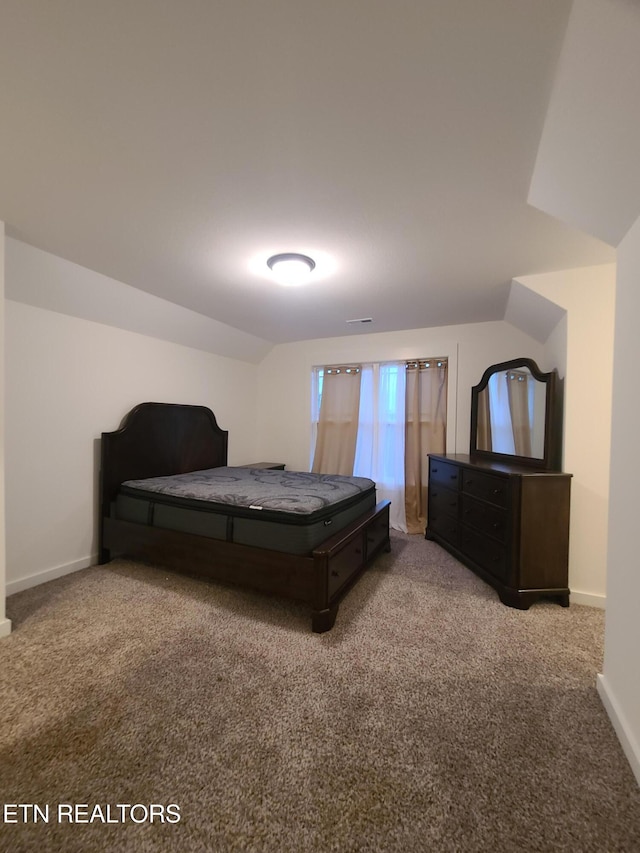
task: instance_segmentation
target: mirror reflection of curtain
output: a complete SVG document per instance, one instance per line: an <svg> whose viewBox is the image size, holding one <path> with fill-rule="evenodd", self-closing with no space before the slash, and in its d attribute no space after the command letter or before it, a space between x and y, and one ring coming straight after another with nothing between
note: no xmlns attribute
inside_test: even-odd
<svg viewBox="0 0 640 853"><path fill-rule="evenodd" d="M531 430L529 410L529 374L518 371L510 371L506 374L509 405L515 451L516 455L527 457L532 457L532 449Z"/></svg>
<svg viewBox="0 0 640 853"><path fill-rule="evenodd" d="M326 369L324 376L316 443L312 471L318 473L352 475L354 462L358 425L361 374L359 366Z"/></svg>
<svg viewBox="0 0 640 853"><path fill-rule="evenodd" d="M477 395L477 432L476 445L478 450L492 451L491 411L489 389L486 388Z"/></svg>
<svg viewBox="0 0 640 853"><path fill-rule="evenodd" d="M491 443L490 451L513 455L515 451L508 396L507 377L505 372L491 374L487 388L490 400L489 408L490 414Z"/></svg>
<svg viewBox="0 0 640 853"><path fill-rule="evenodd" d="M405 508L407 533L419 533L425 530L427 510L428 453L445 453L446 446L447 372L447 362L443 360L408 362L406 368L405 480Z"/></svg>

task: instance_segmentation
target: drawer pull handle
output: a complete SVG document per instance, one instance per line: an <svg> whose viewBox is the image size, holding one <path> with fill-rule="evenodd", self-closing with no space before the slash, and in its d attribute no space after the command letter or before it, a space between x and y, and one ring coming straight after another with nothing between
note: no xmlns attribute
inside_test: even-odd
<svg viewBox="0 0 640 853"><path fill-rule="evenodd" d="M432 469L433 473L438 473L439 469L437 467L433 467Z"/></svg>
<svg viewBox="0 0 640 853"><path fill-rule="evenodd" d="M339 577L339 573L335 570L332 570L331 575L334 577Z"/></svg>
<svg viewBox="0 0 640 853"><path fill-rule="evenodd" d="M503 490L500 488L496 488L494 489L493 490L493 494L497 495L502 493Z"/></svg>
<svg viewBox="0 0 640 853"><path fill-rule="evenodd" d="M450 475L450 479L453 480L457 479L457 473Z"/></svg>

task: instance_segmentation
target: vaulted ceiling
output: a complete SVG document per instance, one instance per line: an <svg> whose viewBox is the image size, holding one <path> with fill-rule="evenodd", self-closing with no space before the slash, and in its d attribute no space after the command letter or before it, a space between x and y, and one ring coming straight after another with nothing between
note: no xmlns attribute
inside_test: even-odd
<svg viewBox="0 0 640 853"><path fill-rule="evenodd" d="M244 0L3 0L0 35L0 214L10 236L268 341L281 342L354 333L348 319L371 316L368 332L503 319L511 280L516 276L612 261L614 249L526 204L571 3L567 0ZM285 288L271 280L265 260L273 253L299 250L314 257L317 265L306 287Z"/></svg>

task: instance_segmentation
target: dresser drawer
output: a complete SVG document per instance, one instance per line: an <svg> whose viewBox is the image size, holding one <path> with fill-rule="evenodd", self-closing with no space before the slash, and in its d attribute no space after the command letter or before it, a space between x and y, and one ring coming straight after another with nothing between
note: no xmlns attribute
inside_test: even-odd
<svg viewBox="0 0 640 853"><path fill-rule="evenodd" d="M460 525L456 519L446 514L438 515L433 516L430 511L428 522L428 530L429 534L435 534L441 537L451 545L457 548L460 542Z"/></svg>
<svg viewBox="0 0 640 853"><path fill-rule="evenodd" d="M461 520L466 524L470 524L481 532L501 541L505 541L507 533L507 509L492 504L483 502L467 494L462 494L462 511Z"/></svg>
<svg viewBox="0 0 640 853"><path fill-rule="evenodd" d="M457 518L458 517L459 497L459 493L437 484L429 486L429 517L443 514L447 514Z"/></svg>
<svg viewBox="0 0 640 853"><path fill-rule="evenodd" d="M429 484L444 485L454 490L458 488L459 480L460 468L453 464L434 459L430 459L429 472Z"/></svg>
<svg viewBox="0 0 640 853"><path fill-rule="evenodd" d="M507 556L505 546L463 525L460 534L460 548L468 558L472 560L499 580L506 581L507 571Z"/></svg>
<svg viewBox="0 0 640 853"><path fill-rule="evenodd" d="M510 482L508 478L501 477L472 470L464 469L462 475L462 490L466 493L499 506L507 506L509 501L510 487Z"/></svg>

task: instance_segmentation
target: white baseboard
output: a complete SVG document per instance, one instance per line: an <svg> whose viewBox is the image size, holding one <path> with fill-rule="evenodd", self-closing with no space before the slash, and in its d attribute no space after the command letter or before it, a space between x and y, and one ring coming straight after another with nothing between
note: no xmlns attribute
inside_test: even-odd
<svg viewBox="0 0 640 853"><path fill-rule="evenodd" d="M589 606L602 609L606 609L606 595L580 592L572 589L570 595L570 602L576 604Z"/></svg>
<svg viewBox="0 0 640 853"><path fill-rule="evenodd" d="M603 704L629 763L639 785L640 785L640 748L616 699L612 693L604 674L598 674L596 686Z"/></svg>
<svg viewBox="0 0 640 853"><path fill-rule="evenodd" d="M77 561L48 569L17 580L7 581L6 586L6 595L9 596L22 591L63 576L88 567L98 562L98 555L96 554Z"/></svg>
<svg viewBox="0 0 640 853"><path fill-rule="evenodd" d="M11 621L5 618L0 620L0 638L8 636L11 632Z"/></svg>

